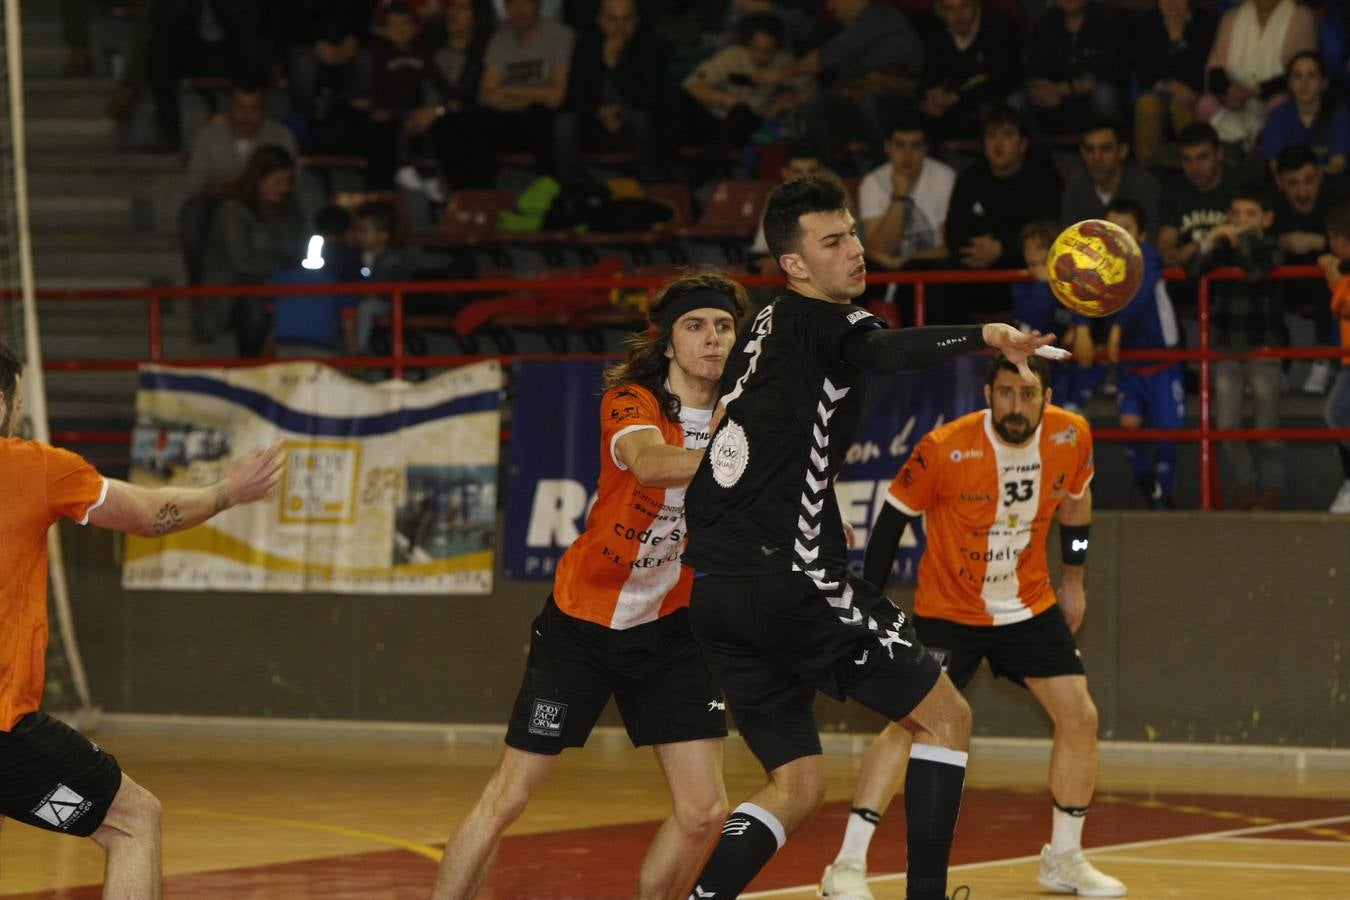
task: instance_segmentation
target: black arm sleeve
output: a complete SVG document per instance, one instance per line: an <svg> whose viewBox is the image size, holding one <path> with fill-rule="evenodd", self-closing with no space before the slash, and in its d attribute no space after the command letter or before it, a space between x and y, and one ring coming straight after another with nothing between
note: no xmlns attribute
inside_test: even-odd
<svg viewBox="0 0 1350 900"><path fill-rule="evenodd" d="M916 518L905 514L889 503L885 503L873 526L865 552L863 578L881 591L885 588L895 559L899 543L906 529Z"/></svg>
<svg viewBox="0 0 1350 900"><path fill-rule="evenodd" d="M874 329L854 332L843 341L840 351L844 361L855 368L882 374L919 370L937 365L959 356L985 348L981 325L962 326L930 326L891 330Z"/></svg>

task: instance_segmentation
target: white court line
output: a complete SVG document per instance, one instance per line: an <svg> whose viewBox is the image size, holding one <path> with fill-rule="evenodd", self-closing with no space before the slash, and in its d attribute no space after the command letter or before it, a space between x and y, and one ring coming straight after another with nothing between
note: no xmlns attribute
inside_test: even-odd
<svg viewBox="0 0 1350 900"><path fill-rule="evenodd" d="M1314 827L1350 821L1350 814L1319 819L1277 823L1186 835L1168 838L1101 846L1084 850L1086 855L1092 857L1113 851L1128 850L1256 834L1265 832ZM948 872L965 871L1039 861L1039 854L1019 857L964 864L949 867ZM771 890L746 893L739 895L746 898L768 897L816 889L815 883ZM905 873L893 873L867 877L869 882L904 880Z"/></svg>
<svg viewBox="0 0 1350 900"><path fill-rule="evenodd" d="M1230 837L1217 839L1227 843L1261 844L1266 846L1279 845L1316 846L1325 848L1330 847L1350 850L1350 841L1343 841L1332 839L1310 839L1243 837Z"/></svg>
<svg viewBox="0 0 1350 900"><path fill-rule="evenodd" d="M1104 862L1149 864L1179 866L1212 867L1218 868L1285 870L1321 872L1350 873L1350 866L1333 866L1298 864L1265 863L1217 860L1188 860L1094 854L1094 860Z"/></svg>

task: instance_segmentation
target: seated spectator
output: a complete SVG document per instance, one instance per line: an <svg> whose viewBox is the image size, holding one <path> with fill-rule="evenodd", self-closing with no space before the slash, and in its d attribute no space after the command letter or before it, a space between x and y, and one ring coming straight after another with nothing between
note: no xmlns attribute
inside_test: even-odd
<svg viewBox="0 0 1350 900"><path fill-rule="evenodd" d="M280 147L293 157L296 152L295 141L290 131L278 121L264 115L264 90L260 84L238 82L231 87L224 116L205 124L194 138L184 183L187 198L179 212L178 225L189 284L201 284L205 245L214 213L221 200L233 193L246 162L258 146L269 145Z"/></svg>
<svg viewBox="0 0 1350 900"><path fill-rule="evenodd" d="M928 155L928 141L923 120L913 113L897 117L885 144L888 162L870 172L862 179L859 190L859 206L867 259L886 269L898 270L913 262L930 263L947 259L948 253L944 240L944 226L957 174L950 166Z"/></svg>
<svg viewBox="0 0 1350 900"><path fill-rule="evenodd" d="M1046 134L1078 133L1091 121L1105 119L1123 120L1129 76L1129 32L1123 15L1116 9L1091 0L1058 0L1034 21L1026 51L1026 97L1034 126Z"/></svg>
<svg viewBox="0 0 1350 900"><path fill-rule="evenodd" d="M1318 27L1317 43L1324 62L1324 69L1329 75L1332 94L1339 102L1350 103L1350 16L1344 3L1329 3L1321 6L1321 15Z"/></svg>
<svg viewBox="0 0 1350 900"><path fill-rule="evenodd" d="M775 74L791 64L793 58L783 48L783 26L776 17L764 14L745 18L738 25L738 41L701 63L683 82L680 97L681 140L704 148L703 161L690 180L700 182L726 172L728 154L735 148L743 146L766 119L799 107L811 91L810 77L803 75L781 80Z"/></svg>
<svg viewBox="0 0 1350 900"><path fill-rule="evenodd" d="M1319 259L1332 295L1331 308L1339 323L1340 345L1347 353L1341 357L1341 365L1327 399L1324 411L1327 427L1341 429L1350 428L1350 204L1340 204L1328 214L1326 227L1330 252ZM1338 514L1350 514L1350 439L1336 443L1344 479L1329 511Z"/></svg>
<svg viewBox="0 0 1350 900"><path fill-rule="evenodd" d="M208 285L262 284L272 273L298 259L304 243L303 223L293 198L295 163L290 153L280 146L264 145L254 149L231 195L222 203L213 220L204 264L204 280ZM260 357L269 334L265 300L261 297L236 297L227 316L234 327L240 357ZM212 299L201 305L202 334L212 340L225 321L223 299Z"/></svg>
<svg viewBox="0 0 1350 900"><path fill-rule="evenodd" d="M445 43L433 53L432 60L450 94L444 98L431 91L424 91L423 105L409 117L410 132L427 131L439 163L440 173L450 190L491 187L496 176L492 150L485 140L466 140L464 136L482 134L484 117L478 99L484 68L484 54L492 32L492 22L481 14L476 0L446 0L444 12Z"/></svg>
<svg viewBox="0 0 1350 900"><path fill-rule="evenodd" d="M1014 324L1025 332L1036 331L1045 334L1055 334L1061 347L1070 348L1076 345L1078 327L1087 327L1083 318L1075 315L1056 299L1048 284L1049 274L1047 263L1049 249L1062 229L1055 219L1039 219L1027 223L1020 231L1021 244L1025 267L1035 280L1028 282L1016 282L1011 285ZM1064 408L1081 414L1093 387L1085 382L1090 371L1074 362L1048 361L1055 402Z"/></svg>
<svg viewBox="0 0 1350 900"><path fill-rule="evenodd" d="M1325 223L1328 212L1348 198L1341 182L1325 175L1312 148L1306 144L1294 144L1284 148L1275 161L1277 191L1273 202L1274 222L1271 232L1277 240L1286 263L1292 265L1312 265L1328 250ZM1310 314L1317 343L1322 346L1334 346L1336 342L1335 324L1330 314L1326 289L1320 282L1300 280L1287 282L1284 287L1287 303ZM1303 385L1304 392L1318 394L1326 391L1332 378L1331 359L1319 359L1313 363Z"/></svg>
<svg viewBox="0 0 1350 900"><path fill-rule="evenodd" d="M884 140L899 105L912 99L923 60L923 43L904 15L893 6L874 0L831 0L829 7L842 26L840 31L819 47L788 66L768 74L768 84L801 75L829 75L829 86L816 92L807 103L808 134L824 153L828 167L842 172L845 140L858 136L868 141L868 167L884 162Z"/></svg>
<svg viewBox="0 0 1350 900"><path fill-rule="evenodd" d="M1274 219L1264 192L1258 187L1241 187L1235 190L1227 223L1211 229L1187 270L1194 278L1214 268L1234 266L1247 271L1247 281L1219 280L1211 284L1211 318L1214 348L1233 353L1288 344L1278 281L1267 278L1269 271L1282 262L1280 250L1267 231ZM1250 393L1255 428L1276 429L1280 424L1281 364L1279 359L1222 359L1213 364L1214 426L1220 430L1240 427L1246 395ZM1220 451L1237 486L1235 509L1277 509L1285 474L1283 442L1276 440L1260 441L1262 450L1259 474L1248 441L1222 441Z"/></svg>
<svg viewBox="0 0 1350 900"><path fill-rule="evenodd" d="M408 280L412 275L411 263L399 242L399 215L397 209L385 201L369 201L356 209L356 242L360 252L362 276L373 282L391 282ZM374 352L372 342L376 321L380 316L388 314L392 302L386 295L368 294L360 301L357 311L356 341L358 349L363 352Z"/></svg>
<svg viewBox="0 0 1350 900"><path fill-rule="evenodd" d="M920 111L928 121L930 134L936 139L975 138L980 135L982 118L993 107L1004 104L1020 82L1022 66L1020 42L1008 38L1018 32L1018 26L1001 14L984 8L982 0L937 0L934 11L945 27L930 30L925 43L923 68L919 80Z"/></svg>
<svg viewBox="0 0 1350 900"><path fill-rule="evenodd" d="M436 118L437 110L453 97L453 90L420 45L418 20L412 9L403 2L394 2L385 7L383 15L383 37L374 40L372 56L367 182L373 188L389 188L395 183L395 169L399 186L412 190L424 190L435 203L445 201L444 186L426 179L413 163L412 143L422 136ZM433 93L439 102L433 105L426 104L426 98Z"/></svg>
<svg viewBox="0 0 1350 900"><path fill-rule="evenodd" d="M1196 106L1204 88L1204 69L1216 31L1216 20L1213 14L1188 0L1159 0L1157 8L1144 13L1136 19L1133 42L1135 80L1141 89L1134 110L1134 148L1136 157L1143 166L1157 163L1167 133L1178 135L1197 117Z"/></svg>
<svg viewBox="0 0 1350 900"><path fill-rule="evenodd" d="M1311 146L1320 165L1327 174L1338 175L1345 171L1347 154L1350 150L1350 113L1328 93L1329 84L1321 57L1313 51L1302 51L1293 57L1286 68L1289 95L1287 99L1271 108L1257 144L1257 155L1267 161L1273 173L1275 160L1284 149L1293 144L1303 143Z"/></svg>
<svg viewBox="0 0 1350 900"><path fill-rule="evenodd" d="M356 294L279 294L272 299L272 346L274 355L281 358L351 356L357 352L355 311L359 300ZM332 284L349 283L359 279L358 259L354 250L346 241L351 228L351 217L341 207L329 206L320 210L315 219L315 235L311 236L306 254L293 265L273 273L268 279L268 284L287 285Z"/></svg>
<svg viewBox="0 0 1350 900"><path fill-rule="evenodd" d="M1285 67L1296 53L1316 48L1315 21L1311 10L1290 0L1243 0L1240 4L1223 14L1206 67L1206 93L1196 107L1200 117L1214 126L1222 141L1251 148L1262 128L1269 105L1281 99L1286 88Z"/></svg>
<svg viewBox="0 0 1350 900"><path fill-rule="evenodd" d="M1080 143L1080 155L1084 166L1070 178L1061 198L1060 217L1064 227L1085 219L1104 219L1107 206L1116 198L1129 198L1144 207L1146 221L1158 222L1161 190L1157 179L1146 169L1128 160L1129 146L1125 141L1122 127L1117 121L1107 119L1089 124L1083 132Z"/></svg>
<svg viewBox="0 0 1350 900"><path fill-rule="evenodd" d="M591 178L582 159L583 150L606 151L630 149L637 158L639 180L658 181L661 167L661 133L660 120L665 79L666 54L663 44L642 27L635 0L603 0L596 22L598 29L588 29L578 36L572 56L566 104L554 120L555 152L559 181L570 187Z"/></svg>
<svg viewBox="0 0 1350 900"><path fill-rule="evenodd" d="M1140 246L1144 260L1144 276L1137 296L1110 320L1106 358L1115 367L1120 428L1134 431L1147 424L1150 428L1179 429L1185 425L1185 400L1182 363L1164 360L1120 361L1119 350L1175 349L1180 343L1180 332L1166 282L1162 280L1163 259L1146 236L1148 221L1142 205L1122 196L1110 202L1104 217L1128 231ZM1146 442L1130 441L1125 444L1126 454L1134 474L1135 484L1146 504L1153 508L1174 508L1174 480L1178 445L1173 441L1153 441L1153 461L1150 465Z"/></svg>
<svg viewBox="0 0 1350 900"><path fill-rule="evenodd" d="M287 70L290 110L305 120L304 143L308 151L329 154L354 154L364 147L364 130L370 74L370 57L367 46L371 4L362 0L340 0L322 3L317 0L303 0L283 5L285 34L287 42Z"/></svg>
<svg viewBox="0 0 1350 900"><path fill-rule="evenodd" d="M484 140L496 151L533 151L543 171L553 172L552 147L553 118L565 99L574 40L572 29L557 20L540 16L540 0L505 0L506 18L498 27L487 45L483 78L480 84L479 101L486 112Z"/></svg>
<svg viewBox="0 0 1350 900"><path fill-rule="evenodd" d="M808 140L798 140L787 145L783 161L779 171L780 179L784 182L807 175L825 171L818 149ZM780 273L778 260L771 255L767 243L761 213L761 219L757 234L748 251L748 260L751 268L760 274L775 275Z"/></svg>
<svg viewBox="0 0 1350 900"><path fill-rule="evenodd" d="M1213 127L1206 123L1196 122L1183 129L1178 136L1178 148L1182 169L1182 177L1173 179L1163 197L1162 212L1158 234L1158 246L1168 266L1186 266L1210 230L1218 225L1226 223L1235 183L1233 173L1224 163L1224 150Z"/></svg>

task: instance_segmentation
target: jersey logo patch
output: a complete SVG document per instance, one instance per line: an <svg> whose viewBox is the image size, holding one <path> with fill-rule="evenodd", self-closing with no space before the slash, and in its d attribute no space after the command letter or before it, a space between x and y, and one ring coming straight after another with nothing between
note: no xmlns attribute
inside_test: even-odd
<svg viewBox="0 0 1350 900"><path fill-rule="evenodd" d="M1076 427L1071 425L1061 431L1050 434L1050 439L1053 444L1063 446L1076 446L1078 439L1078 433Z"/></svg>
<svg viewBox="0 0 1350 900"><path fill-rule="evenodd" d="M851 325L871 315L870 311L864 310L858 310L846 316L846 322Z"/></svg>
<svg viewBox="0 0 1350 900"><path fill-rule="evenodd" d="M528 729L529 733L547 737L559 738L567 709L567 704L555 701L536 698Z"/></svg>
<svg viewBox="0 0 1350 900"><path fill-rule="evenodd" d="M36 817L56 828L65 830L92 807L92 802L87 800L76 792L62 784L58 784L31 812Z"/></svg>
<svg viewBox="0 0 1350 900"><path fill-rule="evenodd" d="M736 422L728 420L714 438L709 453L710 462L714 479L721 487L730 488L738 482L746 470L749 454L747 438L744 429Z"/></svg>

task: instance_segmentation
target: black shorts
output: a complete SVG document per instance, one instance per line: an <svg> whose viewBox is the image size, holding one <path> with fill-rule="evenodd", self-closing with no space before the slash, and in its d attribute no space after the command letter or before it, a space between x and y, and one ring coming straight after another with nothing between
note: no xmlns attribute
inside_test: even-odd
<svg viewBox="0 0 1350 900"><path fill-rule="evenodd" d="M0 732L0 815L47 830L87 837L101 825L121 785L121 770L114 757L64 723L39 711L23 717L10 732Z"/></svg>
<svg viewBox="0 0 1350 900"><path fill-rule="evenodd" d="M944 619L914 616L914 625L925 646L940 662L958 688L964 688L974 676L982 659L987 658L994 674L1025 686L1025 679L1085 674L1079 650L1060 608L1057 604L1030 619L1001 626L977 626L955 623Z"/></svg>
<svg viewBox="0 0 1350 900"><path fill-rule="evenodd" d="M822 752L812 708L817 689L839 700L849 697L893 720L903 719L926 697L941 676L938 664L925 652L906 616L869 583L849 576L850 603L864 613L851 625L840 617L852 610L831 605L823 591L803 572L761 576L701 575L695 579L690 610L690 623L709 665L724 691L741 735L768 771L798 758Z"/></svg>
<svg viewBox="0 0 1350 900"><path fill-rule="evenodd" d="M687 610L679 610L660 619L620 631L570 616L558 609L550 595L540 615L534 620L526 673L516 699L506 737L507 745L528 752L553 755L568 747L583 746L610 697L614 697L632 743L637 747L727 736L724 703L689 630Z"/></svg>

